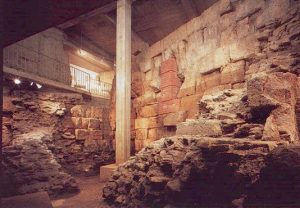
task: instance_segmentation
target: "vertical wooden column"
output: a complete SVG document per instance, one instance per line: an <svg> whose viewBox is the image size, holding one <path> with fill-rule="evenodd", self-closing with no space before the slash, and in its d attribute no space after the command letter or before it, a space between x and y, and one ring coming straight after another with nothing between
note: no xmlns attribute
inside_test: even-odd
<svg viewBox="0 0 300 208"><path fill-rule="evenodd" d="M118 0L117 5L117 38L116 61L116 163L119 164L124 162L128 160L130 156L130 120L131 112L130 114L131 102L131 0Z"/></svg>

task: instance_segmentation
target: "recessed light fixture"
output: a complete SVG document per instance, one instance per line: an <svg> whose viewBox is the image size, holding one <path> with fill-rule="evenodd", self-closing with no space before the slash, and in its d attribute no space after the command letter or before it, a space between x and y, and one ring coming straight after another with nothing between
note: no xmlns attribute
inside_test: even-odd
<svg viewBox="0 0 300 208"><path fill-rule="evenodd" d="M17 78L15 78L14 81L15 84L17 85L21 84L21 80Z"/></svg>
<svg viewBox="0 0 300 208"><path fill-rule="evenodd" d="M37 83L36 84L37 88L40 89L42 88L42 85Z"/></svg>

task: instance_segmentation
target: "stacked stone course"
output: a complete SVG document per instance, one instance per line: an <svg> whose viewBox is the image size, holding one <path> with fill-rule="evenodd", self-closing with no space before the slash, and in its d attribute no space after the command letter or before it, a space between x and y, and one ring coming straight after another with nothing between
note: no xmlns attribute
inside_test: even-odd
<svg viewBox="0 0 300 208"><path fill-rule="evenodd" d="M198 102L205 95L228 89L240 89L246 87L246 82L261 73L288 72L298 75L299 71L299 21L299 1L279 0L251 0L220 0L205 11L199 16L186 23L163 39L153 45L148 49L137 56L136 61L139 66L133 65L134 71L132 83L133 92L137 92L133 98L133 113L132 120L136 120L135 124L142 122L151 123L154 119L157 123L155 126L157 135L151 138L155 140L163 136L174 135L176 124L188 119L198 118ZM140 128L133 128L133 136L143 135L143 138L135 137L136 149L138 150L150 141L148 132L141 134ZM164 120L170 120L170 118L179 118L170 129L170 122L164 123ZM150 110L151 106L155 108L155 112ZM152 127L148 127L148 131L153 131ZM145 109L149 110L149 114L145 113ZM158 103L158 114L156 109Z"/></svg>
<svg viewBox="0 0 300 208"><path fill-rule="evenodd" d="M80 94L72 93L62 93L55 90L43 91L36 91L15 89L11 90L7 84L4 91L4 120L2 128L4 133L3 144L3 164L5 168L5 175L8 184L12 189L3 189L6 196L10 195L30 193L45 190L52 196L65 192L78 191L77 185L72 175L89 175L98 174L100 165L114 162L114 152L112 132L109 122L109 112L106 106L101 106L101 103L95 103L91 100L84 100Z"/></svg>

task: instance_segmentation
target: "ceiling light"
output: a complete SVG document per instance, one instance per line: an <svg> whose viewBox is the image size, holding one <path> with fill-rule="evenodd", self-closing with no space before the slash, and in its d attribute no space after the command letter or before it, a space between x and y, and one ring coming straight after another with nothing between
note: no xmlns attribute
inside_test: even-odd
<svg viewBox="0 0 300 208"><path fill-rule="evenodd" d="M78 53L80 53L78 54L83 56L87 55L87 52L81 49L79 49Z"/></svg>
<svg viewBox="0 0 300 208"><path fill-rule="evenodd" d="M16 78L15 80L14 78L14 83L17 85L21 84L21 80Z"/></svg>
<svg viewBox="0 0 300 208"><path fill-rule="evenodd" d="M37 88L40 89L42 88L42 85L37 83L36 84Z"/></svg>

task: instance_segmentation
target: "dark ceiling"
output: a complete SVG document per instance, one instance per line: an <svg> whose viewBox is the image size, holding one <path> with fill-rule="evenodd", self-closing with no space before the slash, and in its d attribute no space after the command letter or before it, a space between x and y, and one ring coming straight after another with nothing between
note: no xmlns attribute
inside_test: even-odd
<svg viewBox="0 0 300 208"><path fill-rule="evenodd" d="M3 20L3 33L1 31L3 44L5 46L9 45L25 38L71 19L111 2L111 0L42 0L5 0L1 2L2 6Z"/></svg>
<svg viewBox="0 0 300 208"><path fill-rule="evenodd" d="M83 14L83 18L78 18L75 22L71 20L71 24L68 24L62 28L68 36L72 37L76 36L81 37L92 42L97 46L105 51L109 54L114 55L116 46L116 27L115 23L116 15L116 6L113 5L114 0L58 0L28 0L26 1L16 0L5 1L6 10L5 11L4 28L5 32L4 43L7 45L22 39L28 36L64 22ZM201 14L206 9L218 0L135 0L132 6L132 31L144 41L150 45L160 40L189 20ZM96 8L100 8L101 12L89 12ZM107 5L112 5L114 7L109 6L107 10Z"/></svg>

